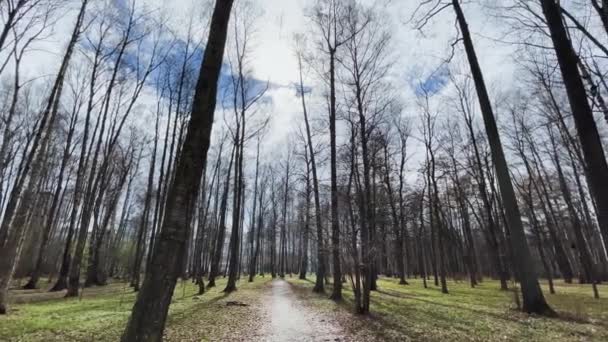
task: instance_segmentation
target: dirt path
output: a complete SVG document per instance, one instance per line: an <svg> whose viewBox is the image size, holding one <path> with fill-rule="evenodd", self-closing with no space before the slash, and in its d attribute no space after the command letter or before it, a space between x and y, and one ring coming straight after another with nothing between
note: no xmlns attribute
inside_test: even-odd
<svg viewBox="0 0 608 342"><path fill-rule="evenodd" d="M345 333L339 323L327 316L313 310L301 303L291 286L287 281L277 279L271 282L270 286L271 288L266 298L264 310L270 318L270 322L265 329L263 341L346 341Z"/></svg>

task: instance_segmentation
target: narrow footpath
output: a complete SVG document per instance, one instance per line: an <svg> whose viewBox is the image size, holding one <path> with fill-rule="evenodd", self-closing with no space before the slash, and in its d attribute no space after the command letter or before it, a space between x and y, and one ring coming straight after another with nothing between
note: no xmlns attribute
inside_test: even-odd
<svg viewBox="0 0 608 342"><path fill-rule="evenodd" d="M264 310L271 319L264 332L263 341L283 342L290 341L349 341L339 323L332 319L304 305L298 298L291 285L284 280L276 279L271 282L268 297L264 300L265 306Z"/></svg>

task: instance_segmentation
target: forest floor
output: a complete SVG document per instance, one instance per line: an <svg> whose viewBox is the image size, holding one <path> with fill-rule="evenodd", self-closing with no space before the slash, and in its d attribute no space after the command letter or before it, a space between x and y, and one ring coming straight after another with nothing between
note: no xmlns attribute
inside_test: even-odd
<svg viewBox="0 0 608 342"><path fill-rule="evenodd" d="M449 294L442 294L439 287L434 286L432 279L427 283L429 287L425 290L421 279L408 279L410 285L399 285L396 279L384 278L378 279L378 291L373 291L371 297L371 314L365 318L358 317L354 320L342 313L353 311L353 294L348 283L344 283L344 299L338 306L324 295L312 293L313 281L293 279L289 281L294 284L300 298L307 304L315 307L321 313L334 314L342 325L355 339L365 341L359 336L366 336L371 329L376 339L382 341L584 341L608 341L608 285L599 285L601 300L594 299L591 287L555 281L556 294L550 294L546 283L541 284L548 302L559 315L558 319L525 314L517 310L512 291L500 291L498 281L486 280L473 290L467 281L448 281Z"/></svg>
<svg viewBox="0 0 608 342"><path fill-rule="evenodd" d="M593 300L590 287L556 282L556 295L548 295L548 289L543 285L549 303L559 314L559 318L547 318L527 315L516 311L512 292L500 292L496 281L485 281L473 290L466 282L448 282L450 293L445 296L430 280L428 289L424 289L420 280L413 279L408 286L398 285L395 279L383 278L378 281L379 291L372 292L371 313L367 318L352 314L352 292L349 284L345 282L344 301L337 303L327 299L327 294L312 294L313 278L306 280L288 277L284 280L273 280L267 277L257 277L254 283L239 282L237 291L228 295L221 292L226 280L220 279L217 286L201 296L196 295L197 287L189 281L179 282L176 288L165 333L165 341L496 341L608 341L608 299ZM0 316L0 341L118 341L131 309L135 295L125 283L115 283L104 287L85 289L81 298L63 299L61 293L48 294L41 290L28 291L16 290L11 291L13 303L9 316ZM601 285L600 296L608 297L608 286Z"/></svg>

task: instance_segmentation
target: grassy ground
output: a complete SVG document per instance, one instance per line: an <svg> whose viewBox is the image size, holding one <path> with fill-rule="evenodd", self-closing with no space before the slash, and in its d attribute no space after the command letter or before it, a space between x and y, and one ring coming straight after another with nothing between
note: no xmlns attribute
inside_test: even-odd
<svg viewBox="0 0 608 342"><path fill-rule="evenodd" d="M472 290L466 282L448 282L450 294L445 295L429 281L430 288L424 289L420 280L411 280L409 286L398 285L396 280L384 278L378 281L379 290L372 293L371 316L363 317L352 314L352 292L346 283L345 300L339 304L327 299L327 294L312 294L313 279L303 280L288 277L299 300L327 317L335 318L348 334L344 341L522 341L608 341L608 299L593 300L589 286L569 285L556 282L557 295L549 295L547 287L543 286L549 303L561 316L553 319L522 314L514 309L513 292L499 292L497 282L487 281ZM12 296L16 300L9 315L0 317L0 341L118 341L129 315L135 296L125 284L117 283L105 287L86 289L82 299L64 299L60 295L36 291L29 292L15 291ZM197 288L190 282L178 283L170 310L165 341L258 341L270 318L263 302L269 300L268 284L270 277L259 278L253 283L240 282L238 291L227 296L221 292L226 280L220 279L217 287L200 296L196 296ZM249 306L227 306L226 301L241 301ZM600 286L600 295L608 298L608 285Z"/></svg>
<svg viewBox="0 0 608 342"><path fill-rule="evenodd" d="M17 301L22 304L12 304L10 314L0 318L0 341L118 341L124 328L136 296L130 288L119 282L100 288L86 289L82 299L52 298L58 295L49 295L51 299L40 302L41 293L17 294ZM250 318L257 316L257 308L261 299L260 291L271 278L259 278L253 283L240 282L238 286L239 290L227 296L221 292L225 285L225 279L220 279L217 286L201 296L197 296L197 287L190 282L178 283L171 305L165 339L169 341L205 341L232 340L236 335L240 338L252 334L249 324L257 321ZM226 301L237 301L248 304L248 306L227 306ZM27 300L31 295L38 297L34 300Z"/></svg>
<svg viewBox="0 0 608 342"><path fill-rule="evenodd" d="M316 295L311 292L314 283L309 280L289 280L299 290L298 294L320 310L342 317L341 323L357 337L367 340L370 329L378 340L405 341L499 341L608 341L608 286L600 286L600 294L605 298L598 300L593 299L590 286L569 285L558 281L555 295L550 295L547 286L543 285L549 304L559 313L560 317L552 319L524 314L515 310L513 292L500 292L498 282L486 281L473 290L466 282L448 282L450 293L446 295L441 293L439 288L433 286L431 281L428 289L424 289L421 280L411 280L409 286L398 285L397 280L384 278L378 281L379 291L372 292L370 317L364 318L351 314L343 314L352 310L353 295L349 284L345 284L344 301L337 305L326 299L327 295Z"/></svg>

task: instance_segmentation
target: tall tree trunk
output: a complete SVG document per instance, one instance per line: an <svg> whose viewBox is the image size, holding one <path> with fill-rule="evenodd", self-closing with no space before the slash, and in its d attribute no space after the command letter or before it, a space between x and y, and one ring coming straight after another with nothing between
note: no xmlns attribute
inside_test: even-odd
<svg viewBox="0 0 608 342"><path fill-rule="evenodd" d="M61 161L57 182L57 186L54 192L51 204L47 214L41 239L38 254L35 265L28 282L23 288L26 289L36 289L40 276L41 269L45 256L52 228L55 222L55 218L58 213L57 209L60 203L63 186L63 180L69 159L71 155L72 142L74 134L75 127L77 120L77 115L78 111L74 107L69 127L66 143Z"/></svg>
<svg viewBox="0 0 608 342"><path fill-rule="evenodd" d="M323 234L323 229L321 219L320 196L320 191L317 170L316 159L307 109L305 97L304 86L302 72L302 65L301 56L298 55L300 82L300 86L303 111L306 130L307 144L310 156L313 186L313 191L315 211L317 246L317 261L315 285L312 291L320 293L324 291L324 284L323 280L325 276L325 252Z"/></svg>
<svg viewBox="0 0 608 342"><path fill-rule="evenodd" d="M223 253L223 249L225 240L225 236L226 226L225 226L227 206L233 162L236 154L236 146L233 147L228 168L228 174L225 182L219 212L220 210L220 215L218 225L218 230L213 251L209 276L208 288L215 287L215 279L220 273L221 261Z"/></svg>
<svg viewBox="0 0 608 342"><path fill-rule="evenodd" d="M131 277L131 285L135 292L139 291L140 285L140 278L142 263L144 256L147 233L147 229L149 224L149 219L153 194L152 195L154 184L154 173L156 165L156 157L158 141L158 134L160 113L156 113L155 134L147 182L147 186L144 199L144 206L139 227L138 226L136 245Z"/></svg>
<svg viewBox="0 0 608 342"><path fill-rule="evenodd" d="M476 258L476 249L471 227L470 218L467 205L464 199L466 195L461 183L456 164L456 160L452 155L452 164L454 176L454 182L456 194L456 199L462 220L462 225L466 249L464 257L469 273L471 287L475 287L477 284L478 270Z"/></svg>
<svg viewBox="0 0 608 342"><path fill-rule="evenodd" d="M310 213L311 201L310 197L311 193L311 167L309 161L309 155L308 151L305 145L305 161L306 165L305 188L304 193L306 197L305 202L304 225L302 233L302 253L300 261L300 266L299 279L305 280L308 268L308 254L309 242L310 220Z"/></svg>
<svg viewBox="0 0 608 342"><path fill-rule="evenodd" d="M275 181L273 180L271 191L272 218L270 233L270 272L272 278L276 278L276 227L278 222L278 218L277 211L278 204L276 200L276 194Z"/></svg>
<svg viewBox="0 0 608 342"><path fill-rule="evenodd" d="M205 164L210 141L217 94L217 85L222 64L227 33L228 23L233 2L232 0L217 0L212 17L207 46L205 50L198 82L195 91L191 117L181 154L177 160L176 176L169 189L165 217L154 252L149 270L146 274L142 288L139 293L130 318L122 338L123 342L150 341L161 341L169 306L178 276L187 238L187 228L192 216L200 181Z"/></svg>
<svg viewBox="0 0 608 342"><path fill-rule="evenodd" d="M99 171L97 171L99 155L100 155L108 116L110 108L110 102L112 93L116 84L121 63L126 51L127 45L131 42L130 38L133 27L133 13L130 13L129 22L127 29L119 44L119 50L113 66L112 74L110 78L104 98L104 103L102 107L101 124L97 142L92 158L91 168L84 194L84 200L83 205L74 253L71 260L68 281L68 290L65 297L73 297L78 296L80 280L80 270L86 244L90 222L95 206L95 198L102 198L103 194L99 186L103 179L104 172L103 171L108 159L103 161ZM92 110L92 106L89 101L89 110ZM93 145L93 139L91 143L91 148Z"/></svg>
<svg viewBox="0 0 608 342"><path fill-rule="evenodd" d="M249 274L248 282L253 282L255 274L255 269L258 249L256 248L254 249L256 226L256 217L258 184L259 172L259 165L260 143L259 138L257 144L256 163L254 184L253 203L251 223L251 227L249 241L250 246L249 257L250 255L249 265L248 276ZM258 234L262 227L258 226L257 228ZM258 244L259 247L259 241Z"/></svg>
<svg viewBox="0 0 608 342"><path fill-rule="evenodd" d="M284 187L283 210L282 214L281 235L281 249L280 272L280 277L284 278L286 271L286 265L288 237L287 234L288 219L287 214L289 195L290 166L290 156L289 158L290 151L288 151L288 156L286 162L286 170Z"/></svg>
<svg viewBox="0 0 608 342"><path fill-rule="evenodd" d="M384 146L384 163L385 173L383 178L387 191L389 206L390 204L391 215L393 222L393 229L395 237L394 246L394 258L396 258L397 272L399 279L399 284L403 285L408 283L405 280L405 272L403 250L403 241L402 232L404 229L400 218L397 212L396 197L393 190L390 178L390 172L388 142L385 142ZM399 205L402 205L401 200Z"/></svg>
<svg viewBox="0 0 608 342"><path fill-rule="evenodd" d="M475 161L474 161L477 171L477 178L479 193L482 199L483 207L486 217L487 224L486 222L485 236L489 251L491 257L497 274L500 280L500 288L504 291L508 290L507 279L507 273L501 259L500 254L501 246L497 235L503 234L499 231L493 216L492 206L488 195L484 169L482 162L479 148L473 127L472 117L468 114L465 114L465 121L469 134L474 152Z"/></svg>
<svg viewBox="0 0 608 342"><path fill-rule="evenodd" d="M436 240L437 249L439 256L438 265L441 288L442 293L447 294L448 292L445 267L445 252L443 244L446 230L444 223L440 216L439 190L437 185L435 159L432 143L432 125L430 115L426 116L429 138L427 145L428 166L427 175L429 187L430 213L430 225L432 230L434 226L437 233Z"/></svg>
<svg viewBox="0 0 608 342"><path fill-rule="evenodd" d="M365 314L369 313L370 301L370 292L372 288L373 276L373 268L372 245L370 233L373 220L373 210L371 200L372 195L371 190L370 162L367 137L369 132L366 127L366 119L363 110L363 105L360 96L357 96L358 115L361 145L361 153L363 164L363 181L362 200L364 211L361 218L361 265L363 277L362 296L362 300L361 307L357 308L358 313ZM358 95L360 91L358 88Z"/></svg>
<svg viewBox="0 0 608 342"><path fill-rule="evenodd" d="M237 134L235 142L236 150L236 157L234 165L235 178L234 180L232 216L232 226L230 238L229 247L228 278L227 285L223 291L229 293L236 290L236 285L239 262L240 238L240 229L242 213L242 203L244 183L243 180L243 161L244 155L243 151L244 137L244 120L237 127ZM244 119L244 112L240 118Z"/></svg>
<svg viewBox="0 0 608 342"><path fill-rule="evenodd" d="M1 231L9 232L8 238L0 249L0 314L6 314L8 306L8 287L19 259L23 240L27 232L27 227L25 220L27 214L32 203L34 187L38 180L45 151L54 127L67 71L75 46L79 38L88 0L83 1L71 38L69 42L45 109L42 114L33 142L22 170L22 175L13 188L3 218Z"/></svg>
<svg viewBox="0 0 608 342"><path fill-rule="evenodd" d="M554 135L550 127L548 127L549 132L548 133L550 138L553 151L553 159L558 175L559 182L563 197L566 204L576 239L576 250L578 251L581 268L585 275L585 280L591 283L595 299L599 298L599 294L597 288L597 276L593 260L590 253L587 241L582 231L583 227L572 201L572 197L562 170Z"/></svg>
<svg viewBox="0 0 608 342"><path fill-rule="evenodd" d="M541 0L544 15L550 32L570 104L571 109L583 152L585 162L587 166L586 173L590 190L596 202L598 221L605 245L608 245L608 166L592 110L588 102L586 91L578 67L578 57L569 38L562 19L559 5L553 0Z"/></svg>
<svg viewBox="0 0 608 342"><path fill-rule="evenodd" d="M549 288L551 294L555 294L555 291L553 281L553 269L551 263L547 261L543 245L543 233L536 214L534 208L532 196L531 182L529 180L528 189L524 190L524 200L527 204L528 208L528 213L530 216L532 225L532 229L536 237L537 241L537 245L539 256L544 267L547 273L547 277Z"/></svg>
<svg viewBox="0 0 608 342"><path fill-rule="evenodd" d="M330 157L331 179L330 192L331 190L331 230L333 281L332 293L330 298L337 301L342 300L342 280L340 260L340 235L338 211L337 167L336 136L336 104L335 69L335 49L333 49L330 55L330 129Z"/></svg>
<svg viewBox="0 0 608 342"><path fill-rule="evenodd" d="M560 272L566 283L571 283L573 275L571 265L564 248L561 240L558 236L556 230L558 224L558 220L555 214L555 211L551 203L549 192L544 184L543 177L537 167L537 172L538 176L536 176L524 151L523 146L519 146L520 152L519 150L520 157L524 163L527 172L530 178L530 183L538 195L541 205L542 210L546 220L546 224L553 247L555 259L559 268ZM528 144L532 145L531 140ZM537 186L540 182L541 187Z"/></svg>
<svg viewBox="0 0 608 342"><path fill-rule="evenodd" d="M529 313L534 313L551 315L555 314L546 302L539 284L536 272L528 246L517 202L515 196L494 115L489 97L465 17L460 5L460 0L452 0L453 5L462 34L465 47L472 73L491 150L501 194L510 231L509 237L514 251L513 260L518 272L523 298L523 310Z"/></svg>

